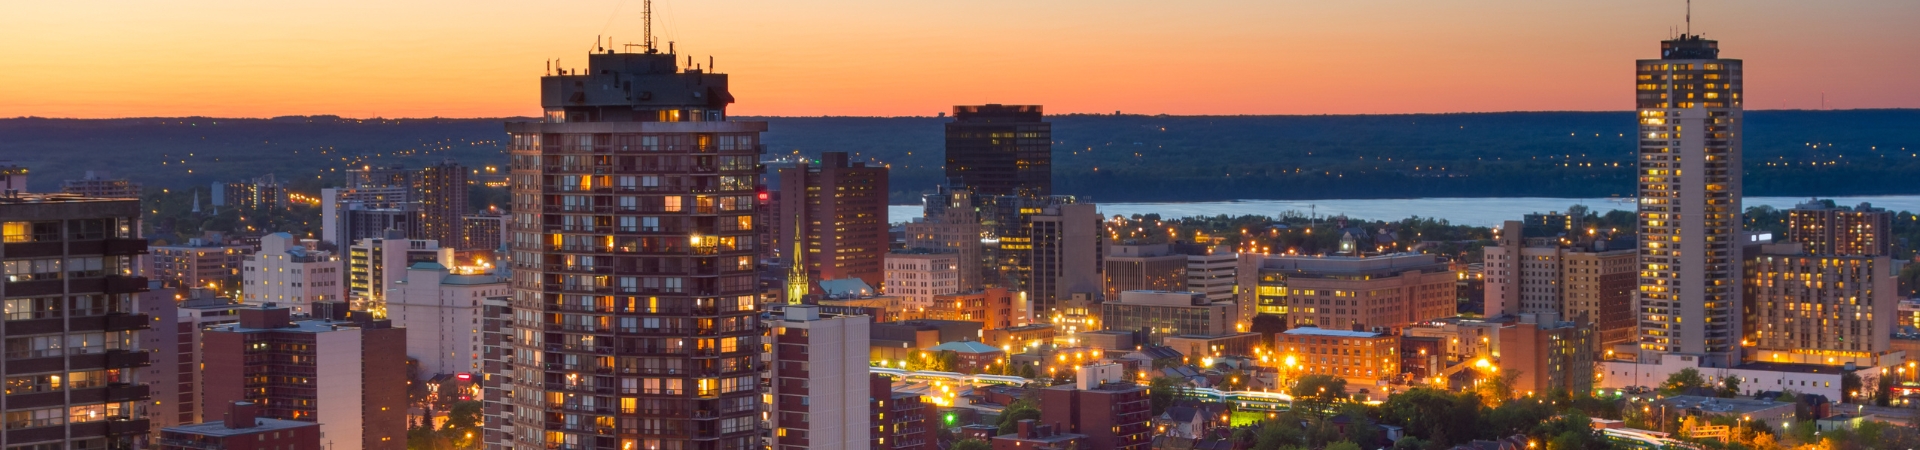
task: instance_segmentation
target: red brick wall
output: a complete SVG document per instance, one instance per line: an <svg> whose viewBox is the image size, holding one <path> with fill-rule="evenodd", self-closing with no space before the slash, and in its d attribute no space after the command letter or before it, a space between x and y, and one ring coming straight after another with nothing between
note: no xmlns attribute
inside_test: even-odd
<svg viewBox="0 0 1920 450"><path fill-rule="evenodd" d="M405 347L405 328L365 329L362 336L363 358L363 409L365 450L405 450L407 429L405 421L406 408Z"/></svg>
<svg viewBox="0 0 1920 450"><path fill-rule="evenodd" d="M239 333L213 331L204 333L202 340L202 359L204 368L197 368L202 379L200 405L228 405L235 401L246 400L244 389L245 381L245 362L244 349L246 333Z"/></svg>

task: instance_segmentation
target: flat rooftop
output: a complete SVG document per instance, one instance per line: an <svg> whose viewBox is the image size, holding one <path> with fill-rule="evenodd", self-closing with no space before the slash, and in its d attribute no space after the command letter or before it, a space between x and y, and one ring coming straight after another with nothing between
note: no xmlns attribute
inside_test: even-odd
<svg viewBox="0 0 1920 450"><path fill-rule="evenodd" d="M1724 398L1684 395L1661 399L1656 402L1671 407L1687 409L1697 408L1704 412L1711 413L1734 414L1744 414L1781 407L1791 407L1795 404L1786 402L1776 402L1746 398Z"/></svg>
<svg viewBox="0 0 1920 450"><path fill-rule="evenodd" d="M1298 328L1290 329L1283 333L1287 335L1302 336L1319 336L1338 337L1361 338L1373 338L1383 336L1379 333L1358 331L1334 330L1308 327L1309 328Z"/></svg>
<svg viewBox="0 0 1920 450"><path fill-rule="evenodd" d="M288 327L270 328L255 328L243 327L238 323L228 323L208 327L207 330L218 331L247 333L254 332L289 332L322 333L340 330L344 328L351 329L358 329L365 328L361 322L347 321L319 320L310 319L308 320L293 320Z"/></svg>
<svg viewBox="0 0 1920 450"><path fill-rule="evenodd" d="M1734 369L1797 373L1824 374L1839 374L1843 372L1843 367L1817 364L1788 363L1778 362L1752 362L1733 367Z"/></svg>
<svg viewBox="0 0 1920 450"><path fill-rule="evenodd" d="M256 418L256 425L252 427L235 429L226 427L223 421L217 421L163 428L162 432L172 432L214 437L224 437L278 431L311 426L316 428L320 424L316 422L312 422L266 418Z"/></svg>

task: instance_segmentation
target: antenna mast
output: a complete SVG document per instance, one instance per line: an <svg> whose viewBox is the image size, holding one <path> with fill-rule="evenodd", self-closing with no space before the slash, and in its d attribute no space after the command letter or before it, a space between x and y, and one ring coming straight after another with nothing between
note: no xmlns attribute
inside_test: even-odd
<svg viewBox="0 0 1920 450"><path fill-rule="evenodd" d="M655 53L654 36L651 30L651 0L645 0L643 3L643 20L644 24L643 29L645 34L644 45L649 53Z"/></svg>
<svg viewBox="0 0 1920 450"><path fill-rule="evenodd" d="M1686 0L1686 13L1685 17L1686 27L1686 31L1688 35L1691 35L1691 0Z"/></svg>

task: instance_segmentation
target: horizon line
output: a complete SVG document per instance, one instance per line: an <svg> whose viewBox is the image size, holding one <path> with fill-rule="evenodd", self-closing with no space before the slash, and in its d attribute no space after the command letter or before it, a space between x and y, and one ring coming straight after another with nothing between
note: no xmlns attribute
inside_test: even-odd
<svg viewBox="0 0 1920 450"><path fill-rule="evenodd" d="M1459 115L1591 113L1633 113L1633 109L1621 110L1534 110L1374 113L1322 114L1217 114L1111 113L1075 112L1056 114L1044 114L1043 117L1064 117L1077 116L1110 117L1130 116L1141 117L1348 117L1371 116L1436 116ZM77 121L100 120L177 119L270 120L289 118L331 117L343 120L495 120L522 119L537 120L540 116L404 117L351 117L329 114L252 116L134 116L112 117L68 117L24 116L0 117L0 120L64 120ZM951 115L901 115L897 116L863 115L728 115L729 118L830 118L904 119L925 118L947 118ZM1920 111L1920 107L1888 108L1805 109L1801 108L1747 109L1743 112L1853 112L1876 111Z"/></svg>

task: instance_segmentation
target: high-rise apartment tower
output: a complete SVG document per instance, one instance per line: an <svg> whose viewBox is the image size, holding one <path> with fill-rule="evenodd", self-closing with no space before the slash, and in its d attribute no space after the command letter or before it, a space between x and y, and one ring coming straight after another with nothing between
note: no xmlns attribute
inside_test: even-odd
<svg viewBox="0 0 1920 450"><path fill-rule="evenodd" d="M1660 58L1637 61L1637 107L1640 121L1638 154L1640 270L1638 291L1639 343L1643 351L1698 356L1705 367L1726 367L1738 362L1741 327L1741 235L1742 61L1720 58L1717 42L1693 34L1663 41Z"/></svg>
<svg viewBox="0 0 1920 450"><path fill-rule="evenodd" d="M512 397L505 412L513 426L509 447L524 449L722 450L755 448L761 436L754 222L763 122L728 122L724 108L733 101L726 75L708 72L668 51L619 52L604 48L588 56L586 69L566 68L540 79L543 120L505 124L510 135L512 212L511 231L513 309L521 335L514 341L511 373Z"/></svg>

